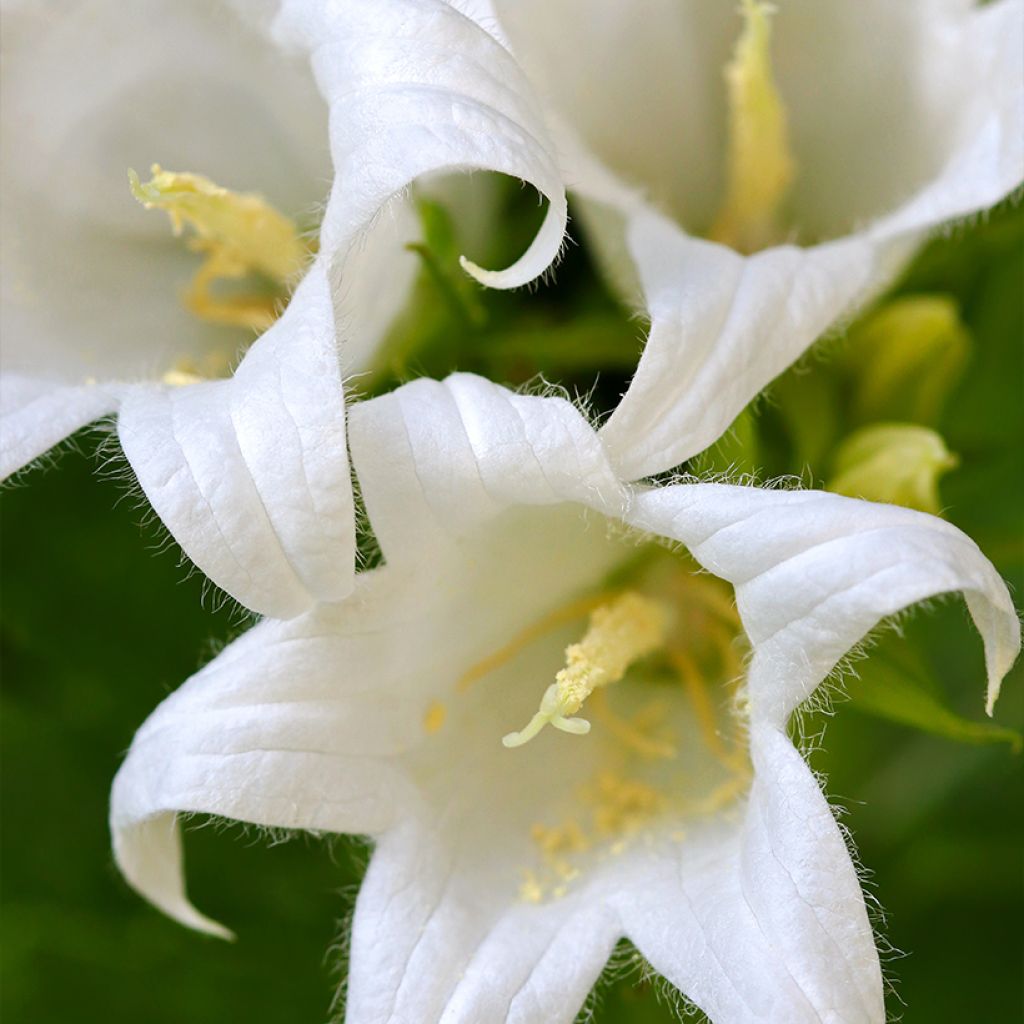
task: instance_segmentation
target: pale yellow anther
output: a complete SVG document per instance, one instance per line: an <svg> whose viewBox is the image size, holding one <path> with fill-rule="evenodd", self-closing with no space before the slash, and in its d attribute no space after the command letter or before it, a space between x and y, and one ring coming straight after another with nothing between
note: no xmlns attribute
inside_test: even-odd
<svg viewBox="0 0 1024 1024"><path fill-rule="evenodd" d="M233 193L199 174L166 171L154 163L150 182L142 183L134 170L127 171L132 195L146 208L166 211L175 234L180 235L186 223L196 234L188 245L205 257L183 298L188 309L204 320L265 331L277 317L281 301L304 267L310 251L293 222L270 206L261 196L250 193ZM219 280L237 280L256 274L267 280L275 290L243 293L225 297L214 296L211 288Z"/></svg>
<svg viewBox="0 0 1024 1024"><path fill-rule="evenodd" d="M752 252L777 242L780 233L779 212L795 173L795 164L790 147L785 110L774 80L770 54L772 5L758 0L742 0L744 27L726 71L729 108L729 130L726 196L708 236L743 252Z"/></svg>
<svg viewBox="0 0 1024 1024"><path fill-rule="evenodd" d="M518 747L532 739L546 724L580 736L590 731L590 723L584 719L573 717L593 690L619 681L633 663L664 645L668 621L667 612L662 605L632 591L627 591L598 606L591 614L588 630L582 639L566 648L566 667L558 672L555 682L548 687L541 700L539 710L523 730L505 736L502 741L506 747Z"/></svg>

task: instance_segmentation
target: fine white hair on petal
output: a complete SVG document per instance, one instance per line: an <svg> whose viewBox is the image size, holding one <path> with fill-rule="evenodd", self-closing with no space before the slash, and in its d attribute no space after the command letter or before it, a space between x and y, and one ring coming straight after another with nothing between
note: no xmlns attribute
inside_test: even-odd
<svg viewBox="0 0 1024 1024"><path fill-rule="evenodd" d="M512 505L550 505L573 501L609 513L622 512L629 494L613 473L601 442L581 413L566 399L519 395L473 374L454 374L442 382L418 379L387 395L352 406L349 428L352 457L374 530L386 555L412 556L418 547L466 532Z"/></svg>
<svg viewBox="0 0 1024 1024"><path fill-rule="evenodd" d="M111 797L110 821L117 864L131 885L172 917L189 926L221 934L185 897L178 815L211 814L269 827L336 833L379 834L411 800L391 758L421 734L420 709L399 698L395 686L382 693L378 688L389 681L388 662L402 646L385 626L390 593L376 594L372 585L359 592L359 605L340 621L334 605L285 622L268 620L248 631L162 703L139 730L115 780Z"/></svg>
<svg viewBox="0 0 1024 1024"><path fill-rule="evenodd" d="M529 1024L570 1021L621 933L629 936L656 968L723 1024L833 1020L882 1024L882 978L856 870L818 784L784 732L791 712L878 619L931 594L963 590L986 643L992 696L1016 652L1020 635L1005 588L976 547L956 528L928 515L828 494L697 483L629 488L616 477L597 433L565 399L517 395L484 379L460 373L443 382L418 381L352 409L351 457L385 553L384 565L357 577L353 594L286 622L266 621L235 643L161 706L139 732L115 785L111 816L117 859L131 884L184 923L210 928L185 899L174 813L202 811L278 827L369 832L378 843L355 913L349 993L350 1019L385 1024L423 1014L455 1022L497 1018ZM547 614L599 586L635 552L635 538L682 542L707 569L732 582L753 653L748 674L751 790L677 830L666 826L591 862L561 896L533 905L518 884L538 856L534 826L565 810L565 800L607 766L606 748L547 734L527 760L509 761L500 736L536 706L536 696L517 682L543 678L565 646L559 637L525 646L483 685L459 692L464 674Z"/></svg>
<svg viewBox="0 0 1024 1024"><path fill-rule="evenodd" d="M627 239L643 288L651 326L645 349L629 388L601 432L619 474L633 480L673 467L714 443L756 394L792 363L877 279L880 255L857 236L808 249L780 245L746 257L723 246L686 235L672 222L652 212L640 212L630 220Z"/></svg>
<svg viewBox="0 0 1024 1024"><path fill-rule="evenodd" d="M608 899L621 914L626 934L654 967L719 1024L739 1024L753 1019L771 1024L818 1024L825 1019L861 1024L881 1024L885 1019L881 973L872 931L857 875L842 835L813 774L782 730L761 724L750 737L754 776L751 794L730 820L714 823L683 842L654 845L623 864Z"/></svg>
<svg viewBox="0 0 1024 1024"><path fill-rule="evenodd" d="M3 480L43 455L52 447L82 427L114 411L118 403L117 389L90 385L64 386L21 374L9 373L0 378L0 479Z"/></svg>
<svg viewBox="0 0 1024 1024"><path fill-rule="evenodd" d="M883 619L939 593L962 592L985 643L989 712L1020 645L1020 626L1005 584L975 544L954 526L926 513L814 491L788 491L722 484L685 483L671 486L626 488L617 481L604 447L582 415L563 399L524 397L465 373L442 382L418 381L352 409L350 449L374 528L387 556L411 557L417 546L456 536L513 504L579 503L655 536L681 541L707 569L735 585L739 608L754 649L749 685L756 712L780 723L828 676L842 657Z"/></svg>
<svg viewBox="0 0 1024 1024"><path fill-rule="evenodd" d="M160 160L170 169L202 173L230 188L259 191L299 219L322 198L329 170L325 109L306 59L289 58L264 34L266 7L185 0L174 6L146 0L126 7L111 0L86 0L69 8L45 2L5 14L4 94L3 367L0 471L14 472L82 425L120 408L119 435L140 487L190 560L240 603L257 612L285 616L349 592L354 574L354 536L336 322L324 257L314 263L282 318L251 346L232 378L178 386L164 385L168 370L230 360L250 340L236 331L204 324L184 308L179 293L199 259L172 236L164 219L142 210L129 193L125 172ZM389 293L364 282L353 303L367 332L380 331L387 312L373 308L366 295ZM376 258L362 263L366 280L386 273Z"/></svg>

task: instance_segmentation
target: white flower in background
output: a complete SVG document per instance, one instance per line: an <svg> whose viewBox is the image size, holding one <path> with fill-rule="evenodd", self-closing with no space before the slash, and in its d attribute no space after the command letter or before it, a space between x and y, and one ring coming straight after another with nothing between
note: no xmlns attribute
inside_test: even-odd
<svg viewBox="0 0 1024 1024"><path fill-rule="evenodd" d="M828 494L694 483L652 487L622 484L598 436L574 407L562 399L518 396L478 377L457 375L442 383L422 380L350 409L350 452L385 563L358 575L352 595L287 621L266 620L236 641L161 706L139 732L114 785L111 816L116 860L131 884L179 922L220 935L224 930L194 909L184 895L178 815L205 812L274 827L369 834L376 846L355 908L347 1017L362 1024L411 1020L571 1022L620 936L628 936L654 967L717 1022L883 1022L885 1015L878 957L854 866L819 785L786 734L790 715L879 620L935 594L961 591L985 642L989 710L1019 646L1019 625L1004 585L974 544L953 526L923 513Z"/></svg>
<svg viewBox="0 0 1024 1024"><path fill-rule="evenodd" d="M488 286L515 287L542 273L559 250L566 218L563 175L583 198L595 235L627 242L653 325L635 380L602 434L620 477L633 479L675 464L712 443L742 407L834 320L887 277L929 226L995 202L1020 180L1020 2L1007 0L976 10L956 0L893 4L786 3L768 24L761 8L747 3L747 27L728 3L647 4L627 16L591 5L385 0L288 0L268 28L262 4L124 4L85 0L73 5L15 5L5 10L2 445L0 471L10 474L86 422L118 409L120 439L146 496L189 557L230 594L259 611L285 616L349 591L354 568L332 527L352 499L333 466L345 457L339 380L368 364L416 269L403 244L418 232L402 195L410 181L444 171L494 170L526 180L550 201L544 224L526 254L503 272L464 266ZM152 205L185 181L223 187L227 209L255 194L312 240L316 204L331 181L315 258L277 323L253 344L233 375L225 376L253 333L223 326L224 305L276 309L297 282L266 279L266 238L240 253L238 235L168 208L202 252L189 252L161 218L130 199L123 174L157 161L171 174L146 200ZM775 244L749 256L697 236L704 231L748 245L750 235L818 244ZM326 103L331 169L324 157L323 103L314 94L307 64ZM766 190L749 168L765 158L773 172ZM732 138L724 68L732 80ZM258 275L270 297L251 288Z"/></svg>
<svg viewBox="0 0 1024 1024"><path fill-rule="evenodd" d="M769 6L756 0L645 0L627 5L579 0L494 0L514 52L549 111L563 157L567 186L582 198L597 238L620 274L636 279L653 326L634 380L602 434L620 474L632 479L671 467L710 444L749 400L830 327L889 281L918 242L939 225L993 205L1024 181L1024 2L1009 0L978 6L967 0L866 0L781 0Z"/></svg>
<svg viewBox="0 0 1024 1024"><path fill-rule="evenodd" d="M249 607L274 615L292 615L319 599L340 599L352 586L351 493L346 476L342 379L357 352L371 349L406 296L416 265L402 245L419 231L401 192L415 176L450 167L498 169L532 181L552 198L548 225L524 260L503 272L481 272L496 284L520 284L545 268L560 247L566 201L538 119L518 97L515 64L494 40L446 6L413 8L399 25L377 20L372 4L293 3L271 24L261 3L79 1L5 6L3 85L3 361L0 379L0 477L17 471L89 421L116 411L121 442L148 500L191 559L215 582ZM340 32L333 45L351 51L341 64L315 52L313 62L324 93L345 95L344 109L327 113L305 53L293 53L293 42L316 49L327 29ZM416 21L429 20L444 42L398 62L405 32L427 36ZM136 201L169 214L179 236ZM443 44L459 50L446 69Z"/></svg>

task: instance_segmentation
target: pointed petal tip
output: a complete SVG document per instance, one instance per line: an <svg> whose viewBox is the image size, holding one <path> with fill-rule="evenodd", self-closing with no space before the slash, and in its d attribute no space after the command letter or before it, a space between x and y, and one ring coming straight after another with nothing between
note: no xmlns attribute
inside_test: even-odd
<svg viewBox="0 0 1024 1024"><path fill-rule="evenodd" d="M187 909L174 915L175 919L185 926L213 937L228 942L238 941L235 933L218 922L202 914L190 905Z"/></svg>
<svg viewBox="0 0 1024 1024"><path fill-rule="evenodd" d="M508 290L519 287L534 279L541 271L534 273L522 273L518 263L503 270L496 271L483 268L463 255L459 255L459 264L465 272L480 284L486 287L501 290Z"/></svg>

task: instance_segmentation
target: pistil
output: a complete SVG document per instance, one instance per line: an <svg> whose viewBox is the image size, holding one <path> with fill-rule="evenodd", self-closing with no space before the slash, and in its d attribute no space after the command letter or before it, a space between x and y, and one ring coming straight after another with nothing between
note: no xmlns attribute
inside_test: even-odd
<svg viewBox="0 0 1024 1024"><path fill-rule="evenodd" d="M726 70L729 108L729 136L727 160L727 188L725 198L709 234L710 238L747 254L777 242L780 232L780 210L795 174L795 163L791 150L785 109L774 79L770 54L772 5L758 0L743 0L744 28Z"/></svg>
<svg viewBox="0 0 1024 1024"><path fill-rule="evenodd" d="M521 746L537 735L544 726L549 724L562 731L580 735L590 732L590 721L574 716L594 690L620 681L632 664L662 647L669 618L662 605L633 591L627 591L593 610L587 632L581 640L566 649L566 664L542 697L539 710L523 730L505 735L503 745L512 748Z"/></svg>
<svg viewBox="0 0 1024 1024"><path fill-rule="evenodd" d="M204 258L183 297L185 307L198 317L209 322L248 328L262 332L278 318L279 310L310 256L310 247L302 239L295 224L257 194L231 192L199 174L167 171L154 163L150 182L143 183L132 169L128 173L132 195L147 209L161 209L169 216L175 236L181 235L186 224L196 232L187 245ZM255 287L230 296L221 297L214 294L214 286L221 281L238 281L246 278L260 278L271 287Z"/></svg>

